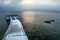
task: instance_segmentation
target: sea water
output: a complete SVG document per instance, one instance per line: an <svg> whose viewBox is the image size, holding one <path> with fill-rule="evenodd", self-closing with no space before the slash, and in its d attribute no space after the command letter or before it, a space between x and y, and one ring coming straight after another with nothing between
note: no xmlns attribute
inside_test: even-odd
<svg viewBox="0 0 60 40"><path fill-rule="evenodd" d="M21 20L22 22L22 23L24 27L24 29L26 33L28 36L29 40L60 40L60 13L58 12L48 12L34 11L30 11L18 12L14 11L16 12L11 11L13 12L0 12L0 38L1 40L3 36L9 25L7 25L6 19L6 15L19 15L20 22ZM51 21L49 20L54 20L55 22L48 23L44 23L44 21Z"/></svg>

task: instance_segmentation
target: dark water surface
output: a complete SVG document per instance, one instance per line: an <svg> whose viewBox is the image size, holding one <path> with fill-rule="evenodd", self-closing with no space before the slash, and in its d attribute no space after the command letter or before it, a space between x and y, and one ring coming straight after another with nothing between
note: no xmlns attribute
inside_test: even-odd
<svg viewBox="0 0 60 40"><path fill-rule="evenodd" d="M24 28L24 29L28 36L29 40L60 40L60 13L46 12L41 12L37 11L39 12L26 11L24 12L0 12L0 40L2 38L4 33L8 27L8 26L5 19L6 17L6 15L15 15L16 14L20 16L20 20L22 21ZM50 20L54 20L56 21L49 24L43 22L45 21L49 21Z"/></svg>

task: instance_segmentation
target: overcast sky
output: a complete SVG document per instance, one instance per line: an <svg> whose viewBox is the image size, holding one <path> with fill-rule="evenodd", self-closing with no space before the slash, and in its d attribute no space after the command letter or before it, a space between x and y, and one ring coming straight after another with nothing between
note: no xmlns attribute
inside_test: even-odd
<svg viewBox="0 0 60 40"><path fill-rule="evenodd" d="M32 9L37 10L41 9L39 10L55 10L56 12L56 10L60 11L60 0L0 0L0 11L3 10L1 11L6 10L13 10L11 9L16 10L14 9L19 10L31 10Z"/></svg>

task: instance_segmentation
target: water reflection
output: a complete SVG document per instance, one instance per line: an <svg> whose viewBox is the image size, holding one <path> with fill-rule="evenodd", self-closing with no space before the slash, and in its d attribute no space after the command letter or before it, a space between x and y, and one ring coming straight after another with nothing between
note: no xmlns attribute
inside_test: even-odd
<svg viewBox="0 0 60 40"><path fill-rule="evenodd" d="M56 13L44 12L23 12L22 15L23 22L24 24L24 28L26 32L27 33L30 40L36 40L34 39L38 40L42 39L40 40L58 40L56 39L60 40L58 39L59 37L58 36L60 32L58 31L60 31L60 27L56 25L59 25L60 21L58 23L58 20L60 20L59 16L60 15ZM57 21L55 23L47 24L43 22L47 20L52 20L53 19Z"/></svg>
<svg viewBox="0 0 60 40"><path fill-rule="evenodd" d="M34 12L23 12L22 14L22 18L24 23L30 23L34 22L34 14L35 16Z"/></svg>

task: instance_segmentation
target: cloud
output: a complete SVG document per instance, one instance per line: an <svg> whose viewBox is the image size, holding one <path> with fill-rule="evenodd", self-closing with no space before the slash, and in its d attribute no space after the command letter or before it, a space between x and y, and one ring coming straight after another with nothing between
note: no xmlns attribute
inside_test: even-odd
<svg viewBox="0 0 60 40"><path fill-rule="evenodd" d="M0 0L0 4L1 2L1 0Z"/></svg>
<svg viewBox="0 0 60 40"><path fill-rule="evenodd" d="M29 4L27 5L31 4L35 4L36 3L32 0L24 0L20 3L23 5L24 4Z"/></svg>
<svg viewBox="0 0 60 40"><path fill-rule="evenodd" d="M42 4L49 5L60 5L60 1L58 0L35 0L36 3L40 5Z"/></svg>
<svg viewBox="0 0 60 40"><path fill-rule="evenodd" d="M9 5L10 4L12 0L4 0L3 3L5 5Z"/></svg>
<svg viewBox="0 0 60 40"><path fill-rule="evenodd" d="M31 5L53 5L51 6L56 5L60 5L60 0L23 0L17 4L28 5L26 4Z"/></svg>
<svg viewBox="0 0 60 40"><path fill-rule="evenodd" d="M12 6L16 5L18 5L16 4L22 1L23 0L0 0L0 5L14 5Z"/></svg>
<svg viewBox="0 0 60 40"><path fill-rule="evenodd" d="M21 5L26 4L24 5L29 4L33 5L31 4L38 5L60 5L60 0L0 0L0 4L9 5L16 5L23 4Z"/></svg>
<svg viewBox="0 0 60 40"><path fill-rule="evenodd" d="M3 12L4 8L6 10L12 10L10 11L15 10L54 10L52 9L57 10L55 9L59 10L60 8L60 0L0 0L0 12L2 10ZM27 4L28 4L28 5L27 6ZM2 5L3 5L3 6L2 7Z"/></svg>

